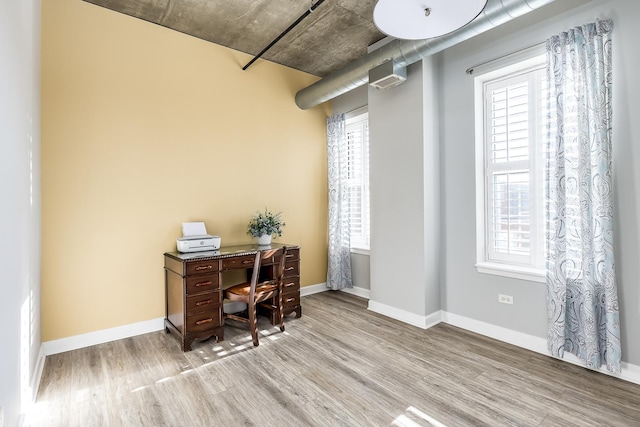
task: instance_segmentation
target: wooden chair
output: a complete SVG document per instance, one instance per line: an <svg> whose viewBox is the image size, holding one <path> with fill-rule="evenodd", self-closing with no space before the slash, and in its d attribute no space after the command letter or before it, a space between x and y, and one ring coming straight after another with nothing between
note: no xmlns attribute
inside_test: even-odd
<svg viewBox="0 0 640 427"><path fill-rule="evenodd" d="M287 248L283 247L278 249L270 249L258 251L255 258L251 280L250 282L238 284L224 290L224 298L233 301L243 302L247 304L247 315L246 317L239 314L229 313L224 314L225 319L230 319L239 321L249 323L254 346L259 346L257 327L257 305L266 306L272 310L277 310L280 329L283 333L285 329L284 322L282 293L284 269L286 258ZM273 278L260 282L260 268L263 261L273 257L274 259L279 257L279 263L274 265L273 274Z"/></svg>

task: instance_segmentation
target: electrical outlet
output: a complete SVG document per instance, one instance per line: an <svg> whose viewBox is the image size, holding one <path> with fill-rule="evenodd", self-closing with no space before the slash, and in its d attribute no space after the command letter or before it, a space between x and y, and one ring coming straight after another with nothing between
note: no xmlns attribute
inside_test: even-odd
<svg viewBox="0 0 640 427"><path fill-rule="evenodd" d="M499 303L508 304L513 304L513 297L509 295L499 294L499 298L498 299Z"/></svg>

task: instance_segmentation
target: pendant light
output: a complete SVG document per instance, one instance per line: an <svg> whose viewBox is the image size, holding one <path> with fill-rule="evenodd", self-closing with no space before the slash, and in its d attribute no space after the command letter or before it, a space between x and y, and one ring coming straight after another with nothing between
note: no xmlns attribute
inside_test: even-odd
<svg viewBox="0 0 640 427"><path fill-rule="evenodd" d="M375 6L373 14L373 21L379 30L388 35L399 39L418 40L442 36L458 29L469 23L479 15L486 5L487 0L378 0Z"/></svg>

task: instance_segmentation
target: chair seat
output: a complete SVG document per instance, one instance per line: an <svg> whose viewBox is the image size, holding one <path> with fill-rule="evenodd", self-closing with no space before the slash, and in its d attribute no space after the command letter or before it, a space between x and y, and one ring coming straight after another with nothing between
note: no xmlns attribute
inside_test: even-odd
<svg viewBox="0 0 640 427"><path fill-rule="evenodd" d="M248 296L250 292L251 283L243 283L241 284L235 285L229 288L225 289L225 293L230 294L234 294L240 296ZM275 285L267 284L263 284L265 285L260 285L256 286L256 295L271 292L278 289Z"/></svg>

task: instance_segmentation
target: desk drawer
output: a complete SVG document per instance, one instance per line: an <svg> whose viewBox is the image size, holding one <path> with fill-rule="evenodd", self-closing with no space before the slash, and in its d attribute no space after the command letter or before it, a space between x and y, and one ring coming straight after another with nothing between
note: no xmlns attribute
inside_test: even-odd
<svg viewBox="0 0 640 427"><path fill-rule="evenodd" d="M285 263L284 272L284 278L298 277L300 273L299 268L299 261L288 261Z"/></svg>
<svg viewBox="0 0 640 427"><path fill-rule="evenodd" d="M205 261L191 262L186 264L186 275L188 276L194 274L201 274L219 271L219 260L209 260Z"/></svg>
<svg viewBox="0 0 640 427"><path fill-rule="evenodd" d="M199 313L187 316L186 323L186 330L189 333L207 330L219 327L221 323L221 310L218 306L218 308L207 312Z"/></svg>
<svg viewBox="0 0 640 427"><path fill-rule="evenodd" d="M211 292L192 296L186 297L186 307L187 315L198 312L209 311L220 306L220 291Z"/></svg>
<svg viewBox="0 0 640 427"><path fill-rule="evenodd" d="M299 260L300 258L300 249L298 248L294 248L296 249L288 249L287 252L286 258L288 261L291 260Z"/></svg>
<svg viewBox="0 0 640 427"><path fill-rule="evenodd" d="M197 276L187 277L186 280L186 294L189 295L212 291L219 290L219 278L217 273L215 274L201 275Z"/></svg>
<svg viewBox="0 0 640 427"><path fill-rule="evenodd" d="M283 294L283 307L286 311L286 308L293 306L295 306L300 304L300 295L298 294L287 295Z"/></svg>
<svg viewBox="0 0 640 427"><path fill-rule="evenodd" d="M299 247L294 249L288 249L287 251L286 260L289 261L299 260L300 258L300 251ZM280 256L276 256L275 258L274 256L274 263L275 263L279 262L280 258Z"/></svg>
<svg viewBox="0 0 640 427"><path fill-rule="evenodd" d="M222 270L239 269L243 269L250 268L254 266L255 259L255 255L246 255L242 256L222 259Z"/></svg>
<svg viewBox="0 0 640 427"><path fill-rule="evenodd" d="M284 279L283 284L283 298L286 299L285 296L291 294L299 294L300 288L299 280L297 277L293 279Z"/></svg>

